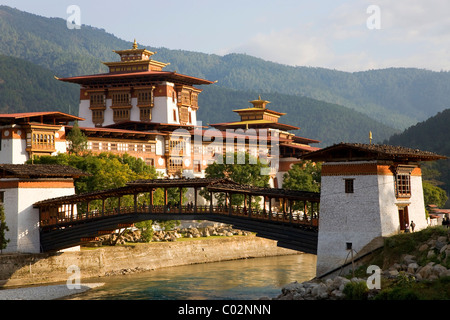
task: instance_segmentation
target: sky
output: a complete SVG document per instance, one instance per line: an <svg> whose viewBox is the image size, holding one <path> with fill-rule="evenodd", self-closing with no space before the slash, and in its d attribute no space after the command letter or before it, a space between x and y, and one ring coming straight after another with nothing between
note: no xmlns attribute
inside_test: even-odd
<svg viewBox="0 0 450 320"><path fill-rule="evenodd" d="M126 1L106 0L0 0L0 3L25 11L47 17L72 18L74 11L66 11L70 5L78 5L81 24L103 29L128 42L136 39L141 46L162 47L222 55L230 53L243 53L270 61L295 66L321 67L351 72L394 67L410 67L441 71L450 71L450 0L286 0L229 0L225 1L207 0Z"/></svg>

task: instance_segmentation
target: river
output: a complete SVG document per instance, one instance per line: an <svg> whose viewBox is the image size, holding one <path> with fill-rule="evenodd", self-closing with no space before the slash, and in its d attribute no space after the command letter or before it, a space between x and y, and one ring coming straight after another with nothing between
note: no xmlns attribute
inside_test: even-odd
<svg viewBox="0 0 450 320"><path fill-rule="evenodd" d="M76 300L254 300L263 297L273 298L279 295L283 286L294 281L302 282L310 280L315 276L316 262L316 256L309 254L292 255L238 260L164 268L142 273L101 278L105 285L82 294L69 298ZM99 282L98 278L94 281Z"/></svg>

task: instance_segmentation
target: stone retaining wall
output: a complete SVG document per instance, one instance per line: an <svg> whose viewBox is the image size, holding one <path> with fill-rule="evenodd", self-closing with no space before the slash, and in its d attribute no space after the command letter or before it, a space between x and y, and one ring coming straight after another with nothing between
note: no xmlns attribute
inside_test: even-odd
<svg viewBox="0 0 450 320"><path fill-rule="evenodd" d="M139 244L130 246L104 247L92 249L84 249L78 252L68 252L49 254L8 254L0 255L0 286L14 286L66 281L74 273L68 273L68 266L78 266L82 279L105 276L133 271L147 271L165 267L250 258L297 254L300 252L278 247L275 241L252 236L200 239L185 241Z"/></svg>

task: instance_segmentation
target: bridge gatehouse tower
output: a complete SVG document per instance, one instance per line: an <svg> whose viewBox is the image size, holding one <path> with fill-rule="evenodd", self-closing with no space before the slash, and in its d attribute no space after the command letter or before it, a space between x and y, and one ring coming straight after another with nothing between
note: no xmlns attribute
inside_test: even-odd
<svg viewBox="0 0 450 320"><path fill-rule="evenodd" d="M74 179L87 174L79 170L68 166L54 165L4 164L0 164L0 203L4 208L6 219L5 223L9 230L4 237L10 241L3 252L8 253L18 252L19 253L40 253L40 222L39 209L34 207L35 202L53 197L57 197L73 195L75 191L74 183ZM76 215L76 206L73 213Z"/></svg>
<svg viewBox="0 0 450 320"><path fill-rule="evenodd" d="M320 203L321 210L319 228L317 258L317 276L323 275L350 262L349 254L351 249L359 257L383 245L383 238L408 230L413 220L415 227L415 231L426 228L427 224L424 202L421 171L419 162L436 160L445 158L434 153L401 147L381 145L346 143L340 143L303 156L302 159L323 162L322 171Z"/></svg>

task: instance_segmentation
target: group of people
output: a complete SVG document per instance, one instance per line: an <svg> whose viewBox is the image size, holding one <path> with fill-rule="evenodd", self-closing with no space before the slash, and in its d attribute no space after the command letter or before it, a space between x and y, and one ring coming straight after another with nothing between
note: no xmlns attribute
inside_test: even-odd
<svg viewBox="0 0 450 320"><path fill-rule="evenodd" d="M409 226L408 223L406 223L405 228L405 233L409 233L411 227L411 231L414 232L415 224L412 220ZM442 225L446 227L446 228L450 228L450 218L448 216L444 216L442 221Z"/></svg>
<svg viewBox="0 0 450 320"><path fill-rule="evenodd" d="M409 223L406 223L405 228L405 233L409 233L410 232L410 228L411 228L411 232L414 232L414 229L416 225L415 225L414 221L411 221L410 225L407 224Z"/></svg>

